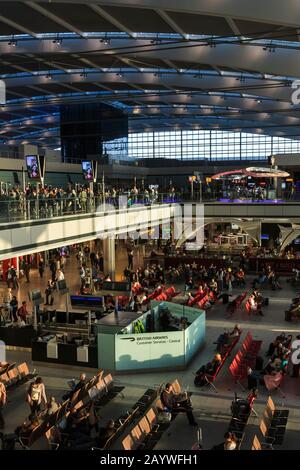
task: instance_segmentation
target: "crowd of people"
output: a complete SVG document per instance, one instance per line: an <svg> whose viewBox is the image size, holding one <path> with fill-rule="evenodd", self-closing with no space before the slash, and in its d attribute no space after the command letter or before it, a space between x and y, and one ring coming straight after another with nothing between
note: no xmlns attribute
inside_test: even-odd
<svg viewBox="0 0 300 470"><path fill-rule="evenodd" d="M129 207L134 204L141 203L146 205L153 204L164 201L173 202L179 201L183 197L183 193L176 190L171 184L168 188L162 189L157 185L151 185L148 187L139 187L135 184L131 186L126 185L120 186L105 186L104 190L98 185L94 185L94 190L88 185L82 185L78 184L74 185L69 184L67 188L48 186L43 187L34 185L28 186L24 192L20 186L10 187L6 190L2 189L0 193L0 217L11 216L24 216L24 218L35 217L49 217L78 212L92 212L96 210L104 203L117 207Z"/></svg>
<svg viewBox="0 0 300 470"><path fill-rule="evenodd" d="M270 344L266 353L268 359L266 364L261 356L256 357L255 367L247 366L248 389L250 390L254 387L256 387L260 384L264 385L269 391L281 384L283 377L289 373L289 361L292 350L292 334L287 335L284 333L280 333ZM299 378L299 364L297 364L292 365L291 377ZM295 338L300 340L300 334Z"/></svg>

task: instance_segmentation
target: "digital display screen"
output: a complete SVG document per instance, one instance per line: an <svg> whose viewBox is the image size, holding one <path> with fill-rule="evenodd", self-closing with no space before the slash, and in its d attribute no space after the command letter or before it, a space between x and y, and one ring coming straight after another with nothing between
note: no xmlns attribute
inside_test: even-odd
<svg viewBox="0 0 300 470"><path fill-rule="evenodd" d="M26 162L28 175L29 179L41 180L39 179L41 178L40 171L38 157L37 155L28 155L30 156L26 156Z"/></svg>
<svg viewBox="0 0 300 470"><path fill-rule="evenodd" d="M261 240L269 240L269 235L265 234L261 234Z"/></svg>
<svg viewBox="0 0 300 470"><path fill-rule="evenodd" d="M72 307L77 307L91 309L98 309L102 306L103 302L103 298L101 297L74 295L70 295L70 300Z"/></svg>
<svg viewBox="0 0 300 470"><path fill-rule="evenodd" d="M131 291L131 283L127 282L111 282L105 281L107 282L103 282L102 290L121 291L119 292L129 291L127 292Z"/></svg>
<svg viewBox="0 0 300 470"><path fill-rule="evenodd" d="M93 181L93 171L92 162L90 161L82 161L82 168L84 179L87 181Z"/></svg>

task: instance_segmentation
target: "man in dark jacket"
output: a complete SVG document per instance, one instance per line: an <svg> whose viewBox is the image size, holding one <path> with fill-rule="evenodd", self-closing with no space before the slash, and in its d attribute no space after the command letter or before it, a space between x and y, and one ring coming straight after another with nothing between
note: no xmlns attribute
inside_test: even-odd
<svg viewBox="0 0 300 470"><path fill-rule="evenodd" d="M197 426L192 410L191 406L186 406L176 400L176 396L173 391L173 387L171 383L167 383L160 397L162 403L166 410L172 413L172 415L176 415L179 411L180 412L186 413L189 424L193 426Z"/></svg>

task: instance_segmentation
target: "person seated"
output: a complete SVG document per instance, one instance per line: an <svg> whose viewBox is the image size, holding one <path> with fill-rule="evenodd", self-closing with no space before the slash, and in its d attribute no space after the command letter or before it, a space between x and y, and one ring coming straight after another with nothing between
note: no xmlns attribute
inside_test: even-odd
<svg viewBox="0 0 300 470"><path fill-rule="evenodd" d="M59 408L59 404L56 401L55 397L50 397L50 398L46 404L45 412L44 410L41 414L42 419L46 419L45 420L50 416L54 414Z"/></svg>
<svg viewBox="0 0 300 470"><path fill-rule="evenodd" d="M267 350L266 356L269 357L273 356L274 353L276 348L280 342L280 341L277 336L277 338L269 344L268 352Z"/></svg>
<svg viewBox="0 0 300 470"><path fill-rule="evenodd" d="M39 426L41 422L40 418L36 416L30 415L27 420L25 420L22 424L22 425L17 427L14 432L17 437L17 438L21 438L24 442L26 445L27 438L28 440L33 430Z"/></svg>
<svg viewBox="0 0 300 470"><path fill-rule="evenodd" d="M292 342L292 337L293 337L290 333L282 342L283 346L289 350L290 350Z"/></svg>
<svg viewBox="0 0 300 470"><path fill-rule="evenodd" d="M167 383L165 387L160 396L161 401L166 411L172 412L172 416L176 415L179 412L186 413L189 424L193 426L197 426L189 400L183 403L178 401L174 392L173 387L171 383Z"/></svg>
<svg viewBox="0 0 300 470"><path fill-rule="evenodd" d="M71 391L64 395L63 398L64 400L71 399L76 392L81 389L85 386L87 382L86 375L85 373L81 373L78 381L76 385L74 378L72 381L72 387Z"/></svg>
<svg viewBox="0 0 300 470"><path fill-rule="evenodd" d="M300 301L296 306L292 306L292 307L289 311L289 312L292 318L293 317L299 318L300 316Z"/></svg>
<svg viewBox="0 0 300 470"><path fill-rule="evenodd" d="M281 289L281 287L279 283L277 273L276 275L275 271L271 270L271 271L268 276L269 282L271 284L272 288L272 290Z"/></svg>
<svg viewBox="0 0 300 470"><path fill-rule="evenodd" d="M240 268L236 273L236 275L235 275L238 286L244 286L246 285L245 278L245 274L242 268Z"/></svg>
<svg viewBox="0 0 300 470"><path fill-rule="evenodd" d="M234 433L227 431L224 435L225 441L220 444L216 445L212 447L212 450L222 450L220 451L229 450L236 450L237 446L237 439Z"/></svg>
<svg viewBox="0 0 300 470"><path fill-rule="evenodd" d="M228 343L229 337L229 333L227 330L223 330L225 331L221 334L219 336L215 344L217 344L216 349L216 351L222 354L225 348Z"/></svg>
<svg viewBox="0 0 300 470"><path fill-rule="evenodd" d="M268 279L267 278L266 274L262 271L261 271L258 276L258 278L256 278L253 282L253 288L255 289L257 284L261 285L265 283L264 282Z"/></svg>
<svg viewBox="0 0 300 470"><path fill-rule="evenodd" d="M283 374L281 371L275 372L275 371L270 374L265 374L263 378L263 381L268 391L271 391L278 388L280 385L283 379Z"/></svg>
<svg viewBox="0 0 300 470"><path fill-rule="evenodd" d="M105 446L107 442L115 432L115 424L114 420L109 420L104 428L100 428L98 435L95 439L95 445L100 448L106 447Z"/></svg>
<svg viewBox="0 0 300 470"><path fill-rule="evenodd" d="M236 324L233 329L232 332L229 333L229 338L231 339L235 339L235 338L240 336L242 332L241 326L238 324Z"/></svg>
<svg viewBox="0 0 300 470"><path fill-rule="evenodd" d="M253 296L255 301L259 307L261 310L261 308L265 301L263 297L260 292L256 289L254 289L252 293Z"/></svg>
<svg viewBox="0 0 300 470"><path fill-rule="evenodd" d="M273 375L281 371L284 371L285 367L286 367L287 363L286 359L285 359L278 357L273 360L274 361L268 363L263 372L264 374L269 375Z"/></svg>
<svg viewBox="0 0 300 470"><path fill-rule="evenodd" d="M221 354L215 354L215 355L212 361L207 363L207 364L200 367L201 368L196 371L196 376L194 380L194 382L195 386L199 386L201 387L207 384L207 380L206 376L213 376L221 364L222 362L222 358Z"/></svg>
<svg viewBox="0 0 300 470"><path fill-rule="evenodd" d="M72 447L74 443L83 436L90 436L91 430L89 419L89 411L85 409L78 410L75 408L71 408L70 413L67 419L66 427L65 431L68 435L69 447Z"/></svg>
<svg viewBox="0 0 300 470"><path fill-rule="evenodd" d="M217 281L213 278L210 283L209 285L210 289L213 293L217 293L217 289L218 285L217 286Z"/></svg>
<svg viewBox="0 0 300 470"><path fill-rule="evenodd" d="M263 316L263 314L261 308L261 304L257 303L257 301L255 299L254 295L250 295L248 301L250 308L251 312L253 312L257 314L258 315Z"/></svg>
<svg viewBox="0 0 300 470"><path fill-rule="evenodd" d="M282 358L284 355L289 354L290 351L284 346L282 342L278 342L273 353L271 357L271 360L273 360L279 357L280 358Z"/></svg>

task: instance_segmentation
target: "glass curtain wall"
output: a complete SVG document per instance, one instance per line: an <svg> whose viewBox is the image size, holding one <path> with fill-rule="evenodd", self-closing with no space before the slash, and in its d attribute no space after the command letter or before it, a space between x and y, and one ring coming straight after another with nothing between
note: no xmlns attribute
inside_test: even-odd
<svg viewBox="0 0 300 470"><path fill-rule="evenodd" d="M188 160L197 160L201 159L212 160L266 160L271 154L284 153L300 153L300 141L293 139L249 133L211 130L184 130L182 131L131 133L128 137L128 157L133 159L146 158L158 158Z"/></svg>

